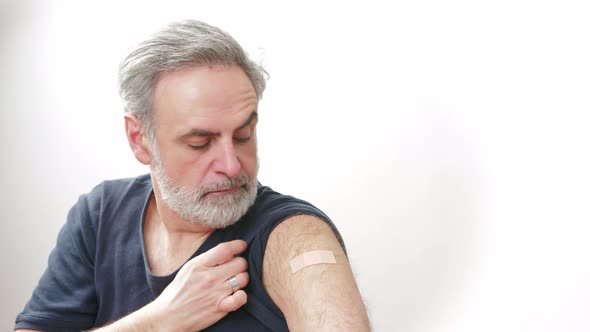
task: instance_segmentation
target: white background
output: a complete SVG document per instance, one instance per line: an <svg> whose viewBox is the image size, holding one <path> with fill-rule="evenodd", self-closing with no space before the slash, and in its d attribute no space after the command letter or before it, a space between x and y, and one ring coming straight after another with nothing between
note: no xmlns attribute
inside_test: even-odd
<svg viewBox="0 0 590 332"><path fill-rule="evenodd" d="M260 181L276 190L309 200L330 215L344 235L357 279L366 300L375 331L590 331L590 186L588 145L590 141L590 12L586 1L423 1L376 2L264 1L166 1L148 4L144 1L110 3L102 1L0 1L0 145L1 149L0 202L2 272L0 276L0 330L10 330L43 270L67 211L79 196L104 179L133 176L149 171L134 159L126 143L116 83L117 65L130 45L172 19L195 18L224 28L240 41L254 58L263 62L271 76L260 110L259 136L261 164Z"/></svg>

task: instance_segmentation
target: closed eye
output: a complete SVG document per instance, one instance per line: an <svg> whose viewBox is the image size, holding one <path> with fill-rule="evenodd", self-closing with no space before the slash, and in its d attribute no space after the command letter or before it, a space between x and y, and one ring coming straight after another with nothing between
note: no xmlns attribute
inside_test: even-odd
<svg viewBox="0 0 590 332"><path fill-rule="evenodd" d="M236 131L233 138L235 142L241 143L245 143L249 141L251 137L252 131L252 130L251 126L247 126Z"/></svg>
<svg viewBox="0 0 590 332"><path fill-rule="evenodd" d="M244 143L248 142L251 138L251 136L247 136L249 137L235 137L234 140L235 141L239 143Z"/></svg>
<svg viewBox="0 0 590 332"><path fill-rule="evenodd" d="M188 144L189 147L194 150L202 150L206 148L210 145L211 141L212 140L207 140L207 142L203 144L199 145Z"/></svg>

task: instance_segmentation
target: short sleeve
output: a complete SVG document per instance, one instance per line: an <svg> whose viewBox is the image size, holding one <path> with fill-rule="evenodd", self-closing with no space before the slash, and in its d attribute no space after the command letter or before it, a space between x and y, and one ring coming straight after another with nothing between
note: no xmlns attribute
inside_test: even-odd
<svg viewBox="0 0 590 332"><path fill-rule="evenodd" d="M97 308L97 301L94 278L94 254L96 243L96 224L100 208L100 188L96 187L92 193L82 196L69 212L66 223L59 232L57 242L49 257L47 267L24 310L16 318L16 329L32 329L46 331L78 331L90 328L94 325Z"/></svg>

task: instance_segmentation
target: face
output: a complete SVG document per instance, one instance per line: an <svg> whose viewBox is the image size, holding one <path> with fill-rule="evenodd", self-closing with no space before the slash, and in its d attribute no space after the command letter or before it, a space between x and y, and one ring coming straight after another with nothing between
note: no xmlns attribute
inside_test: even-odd
<svg viewBox="0 0 590 332"><path fill-rule="evenodd" d="M155 130L155 141L152 145L152 160L150 164L155 181L155 188L168 207L188 222L201 224L216 228L223 228L236 222L255 201L258 168L256 144L257 98L251 82L239 66L209 66L203 65L161 75L155 90L153 102Z"/></svg>

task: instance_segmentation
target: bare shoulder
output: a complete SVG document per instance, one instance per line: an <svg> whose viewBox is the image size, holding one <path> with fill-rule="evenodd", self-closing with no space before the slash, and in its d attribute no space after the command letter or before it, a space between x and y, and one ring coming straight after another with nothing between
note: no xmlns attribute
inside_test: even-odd
<svg viewBox="0 0 590 332"><path fill-rule="evenodd" d="M280 223L272 232L268 241L267 248L274 250L279 250L278 254L295 251L305 251L323 248L327 246L332 249L344 253L336 235L328 223L312 215L297 215L289 218ZM274 253L267 250L267 253ZM280 246L272 246L277 244Z"/></svg>
<svg viewBox="0 0 590 332"><path fill-rule="evenodd" d="M284 220L271 233L268 240L263 263L263 283L268 293L284 314L290 330L310 330L321 331L325 330L358 331L369 330L367 314L358 288L345 253L336 235L329 224L315 216L297 215ZM290 262L300 256L319 251L329 253L335 257L333 261L310 265L295 271L291 267Z"/></svg>

